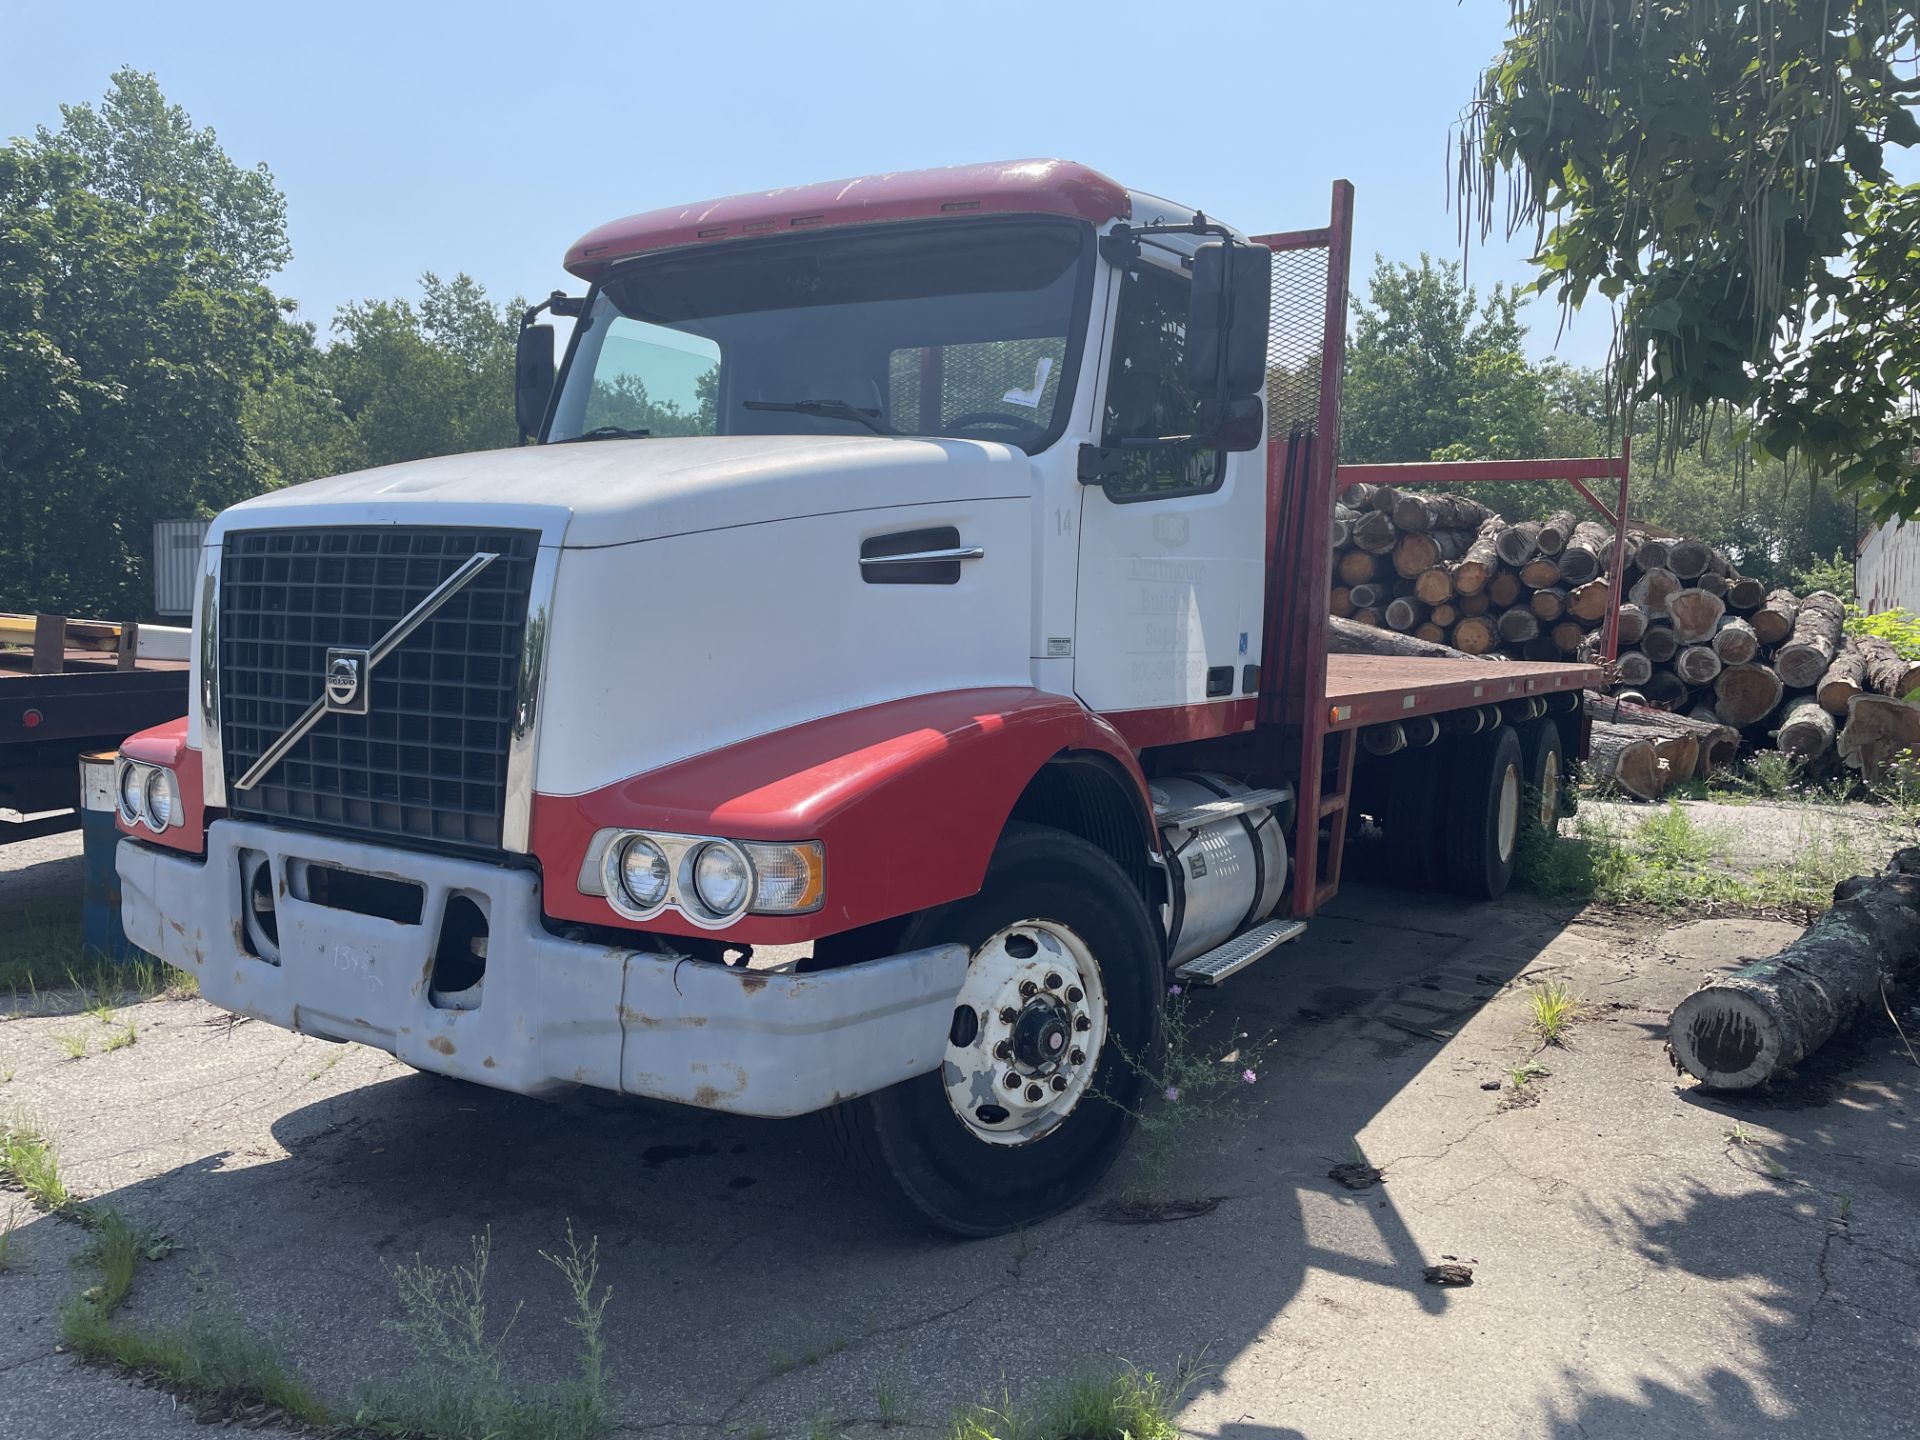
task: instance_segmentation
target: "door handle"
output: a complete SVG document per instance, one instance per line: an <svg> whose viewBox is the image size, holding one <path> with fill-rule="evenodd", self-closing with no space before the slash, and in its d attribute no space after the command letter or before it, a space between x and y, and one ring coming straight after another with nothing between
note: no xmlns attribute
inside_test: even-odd
<svg viewBox="0 0 1920 1440"><path fill-rule="evenodd" d="M980 546L960 546L955 547L885 555L859 557L859 563L862 568L942 562L956 562L984 558L984 548Z"/></svg>

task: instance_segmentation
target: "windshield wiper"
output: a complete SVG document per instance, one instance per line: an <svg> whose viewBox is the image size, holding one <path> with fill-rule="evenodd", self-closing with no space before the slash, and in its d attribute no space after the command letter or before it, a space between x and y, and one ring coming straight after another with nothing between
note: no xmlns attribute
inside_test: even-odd
<svg viewBox="0 0 1920 1440"><path fill-rule="evenodd" d="M745 400L741 402L743 407L751 410L789 412L843 420L861 424L878 435L897 436L902 433L880 421L880 410L857 407L840 399L782 401Z"/></svg>
<svg viewBox="0 0 1920 1440"><path fill-rule="evenodd" d="M647 429L631 428L608 424L599 426L589 430L553 443L570 443L621 438L651 438L652 432Z"/></svg>

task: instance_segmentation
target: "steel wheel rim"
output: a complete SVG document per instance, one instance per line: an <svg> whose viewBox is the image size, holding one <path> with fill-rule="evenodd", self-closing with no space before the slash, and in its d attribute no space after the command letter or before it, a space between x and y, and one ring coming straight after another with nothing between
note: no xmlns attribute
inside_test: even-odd
<svg viewBox="0 0 1920 1440"><path fill-rule="evenodd" d="M943 1086L953 1112L972 1135L986 1143L1009 1146L1033 1143L1058 1128L1087 1097L1107 1031L1107 1004L1099 969L1087 944L1068 927L1056 921L1026 920L1006 927L977 948L958 997L942 1068Z"/></svg>
<svg viewBox="0 0 1920 1440"><path fill-rule="evenodd" d="M1540 825L1543 830L1553 832L1557 822L1557 795L1559 780L1559 756L1550 750L1544 757L1540 799Z"/></svg>
<svg viewBox="0 0 1920 1440"><path fill-rule="evenodd" d="M1499 859L1504 863L1513 853L1518 829L1520 810L1520 779L1517 765L1510 764L1503 769L1498 802L1497 837Z"/></svg>

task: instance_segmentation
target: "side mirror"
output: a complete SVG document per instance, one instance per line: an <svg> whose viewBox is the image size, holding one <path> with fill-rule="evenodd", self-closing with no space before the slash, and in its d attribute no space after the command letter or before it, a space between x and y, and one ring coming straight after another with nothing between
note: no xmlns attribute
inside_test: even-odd
<svg viewBox="0 0 1920 1440"><path fill-rule="evenodd" d="M1244 452L1258 449L1263 442L1265 430L1264 406L1258 396L1241 395L1230 398L1223 407L1212 401L1202 403L1200 431L1214 449L1230 452Z"/></svg>
<svg viewBox="0 0 1920 1440"><path fill-rule="evenodd" d="M544 418L555 380L555 335L552 325L524 323L517 337L515 379L515 407L517 424L523 440L537 434Z"/></svg>
<svg viewBox="0 0 1920 1440"><path fill-rule="evenodd" d="M1211 242L1198 247L1194 254L1185 355L1188 382L1203 396L1256 397L1265 387L1271 297L1270 250L1257 244Z"/></svg>

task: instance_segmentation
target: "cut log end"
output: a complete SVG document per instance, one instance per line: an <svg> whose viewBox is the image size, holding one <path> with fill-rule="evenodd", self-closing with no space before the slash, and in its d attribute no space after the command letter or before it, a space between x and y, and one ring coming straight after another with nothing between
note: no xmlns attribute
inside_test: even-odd
<svg viewBox="0 0 1920 1440"><path fill-rule="evenodd" d="M1732 1090L1747 1089L1767 1081L1781 1065L1783 1035L1773 1015L1750 994L1730 987L1710 986L1687 996L1674 1011L1668 1038L1676 1062L1707 1087Z"/></svg>

